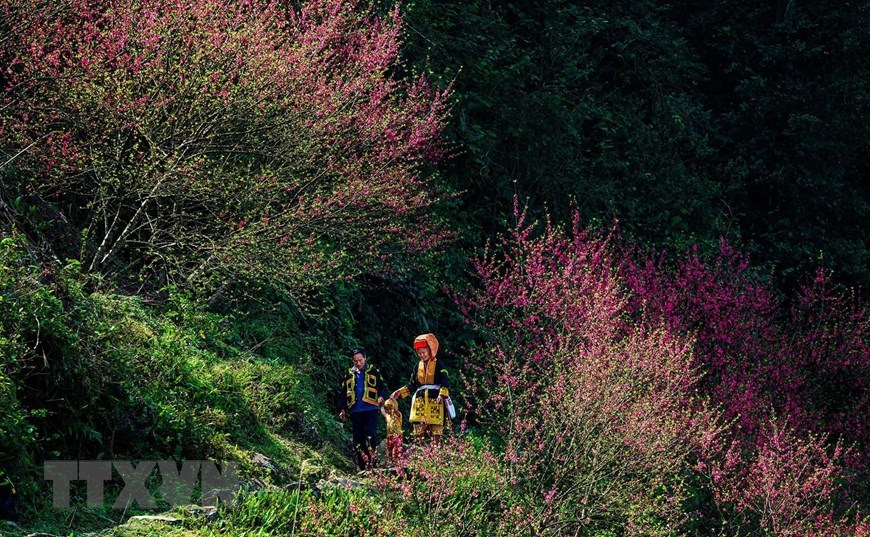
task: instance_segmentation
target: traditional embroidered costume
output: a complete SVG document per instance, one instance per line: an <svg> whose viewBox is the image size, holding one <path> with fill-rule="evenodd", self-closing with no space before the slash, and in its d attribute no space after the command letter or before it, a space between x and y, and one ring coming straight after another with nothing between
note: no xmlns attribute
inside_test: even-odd
<svg viewBox="0 0 870 537"><path fill-rule="evenodd" d="M440 437L443 433L445 426L449 425L450 419L445 410L445 404L437 401L438 397L449 400L449 379L448 372L442 361L436 358L439 346L438 339L432 334L424 334L417 337L414 342L415 351L419 349L429 349L429 359L421 359L412 375L408 384L399 390L399 397L404 398L413 394L411 413L409 420L413 425L415 436L427 436Z"/></svg>
<svg viewBox="0 0 870 537"><path fill-rule="evenodd" d="M402 455L403 436L402 423L402 414L398 411L397 404L389 398L385 403L381 411L386 421L387 436L386 447L388 460L394 464L398 462Z"/></svg>

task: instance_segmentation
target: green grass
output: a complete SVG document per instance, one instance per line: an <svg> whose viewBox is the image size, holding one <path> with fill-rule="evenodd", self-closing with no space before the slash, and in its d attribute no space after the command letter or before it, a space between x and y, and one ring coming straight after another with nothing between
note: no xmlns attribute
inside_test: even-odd
<svg viewBox="0 0 870 537"><path fill-rule="evenodd" d="M275 333L273 319L259 322L250 316L241 320L207 311L195 300L170 288L165 291L167 299L158 306L144 304L139 298L110 291L99 281L82 273L75 262L63 267L42 267L35 262L21 239L9 236L0 241L0 478L11 479L26 504L20 531L0 526L4 535L40 531L62 534L96 531L117 524L131 514L111 509L90 509L74 501L72 510L52 510L50 483L42 480L42 461L52 459L77 460L239 460L243 479L260 479L270 484L299 478L303 466L306 478L314 479L351 468L343 447L344 433L329 411L325 391L313 382L312 359L300 351L305 346L300 333ZM249 463L256 452L272 459L279 470L276 474ZM140 530L126 527L124 535Z"/></svg>

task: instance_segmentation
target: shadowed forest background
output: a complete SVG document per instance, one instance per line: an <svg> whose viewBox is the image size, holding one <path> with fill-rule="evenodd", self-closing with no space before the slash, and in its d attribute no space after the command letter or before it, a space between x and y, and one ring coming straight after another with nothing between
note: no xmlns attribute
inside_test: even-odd
<svg viewBox="0 0 870 537"><path fill-rule="evenodd" d="M21 503L18 526L0 526L0 533L109 531L113 535L143 534L650 535L868 535L870 368L865 294L870 278L867 238L870 58L867 2L435 2L282 1L0 0L0 485L14 485ZM424 331L438 334L449 367L460 418L445 445L413 451L398 472L361 477L357 488L313 486L352 472L346 437L331 405L354 346L364 346L393 390L405 382L415 364L412 339ZM191 519L178 528L110 529L135 512L85 506L85 485L73 487L76 510L53 509L41 463L53 460L239 460L246 478L269 485L222 510L217 523Z"/></svg>

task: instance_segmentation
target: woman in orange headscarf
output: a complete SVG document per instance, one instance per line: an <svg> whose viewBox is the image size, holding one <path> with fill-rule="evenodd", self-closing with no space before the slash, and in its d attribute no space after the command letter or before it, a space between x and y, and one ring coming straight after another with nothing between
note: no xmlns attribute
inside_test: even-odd
<svg viewBox="0 0 870 537"><path fill-rule="evenodd" d="M415 436L430 436L440 438L444 431L445 426L450 423L448 414L445 410L445 404L452 406L449 397L449 380L448 373L442 361L436 358L439 346L438 340L432 333L419 335L414 342L414 349L420 360L408 384L392 393L391 399L404 398L413 393L414 397L409 421L413 423Z"/></svg>

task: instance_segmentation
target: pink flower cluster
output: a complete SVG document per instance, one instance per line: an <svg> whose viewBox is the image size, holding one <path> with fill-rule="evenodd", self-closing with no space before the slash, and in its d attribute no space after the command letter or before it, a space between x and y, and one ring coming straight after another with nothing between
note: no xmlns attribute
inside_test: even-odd
<svg viewBox="0 0 870 537"><path fill-rule="evenodd" d="M713 527L723 518L750 531L771 531L777 534L856 533L858 527L847 524L850 489L860 495L861 461L867 461L866 415L868 399L867 315L858 298L835 289L821 271L791 303L778 298L762 278L750 273L748 259L723 242L718 256L707 261L694 248L675 266L663 255L656 259L628 245L616 232L609 234L581 230L577 217L568 231L550 222L529 225L517 210L518 227L474 266L482 287L457 302L488 344L469 351L466 379L470 418L503 440L504 458L520 486L538 499L537 513L551 524L588 519L591 526L622 526L629 533L666 536L674 527ZM714 503L689 509L704 495ZM848 475L857 476L857 489L845 486ZM696 484L688 486L686 475L698 475Z"/></svg>
<svg viewBox="0 0 870 537"><path fill-rule="evenodd" d="M272 0L193 0L74 0L57 4L40 0L0 0L0 15L12 22L0 58L3 66L0 126L20 153L14 164L30 174L42 192L78 196L91 213L84 220L97 223L88 231L100 247L89 266L95 270L126 248L160 250L160 258L177 254L167 265L225 262L256 275L274 271L289 285L332 279L387 266L398 253L419 252L446 237L441 224L422 217L423 209L442 198L421 172L424 163L443 155L439 139L447 111L447 92L433 90L422 77L406 82L395 77L403 23L397 8L381 16L371 3L340 0L312 0L296 5Z"/></svg>
<svg viewBox="0 0 870 537"><path fill-rule="evenodd" d="M870 351L867 311L854 294L846 293L832 285L821 268L812 280L802 287L798 296L787 302L777 297L774 291L748 272L749 260L722 241L718 255L709 260L702 260L695 247L671 270L666 259L643 259L642 255L626 256L620 267L620 276L631 291L630 311L643 311L675 333L686 335L695 339L693 365L704 371L703 390L717 403L722 405L727 419L737 419L744 435L756 436L774 411L789 426L805 433L811 431L831 433L850 444L856 442L868 449L870 442L865 416L870 410Z"/></svg>

